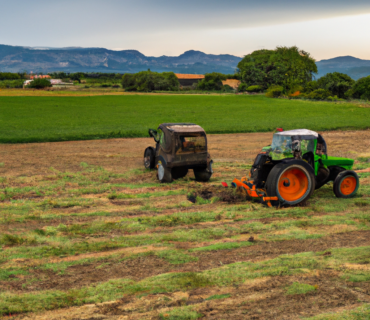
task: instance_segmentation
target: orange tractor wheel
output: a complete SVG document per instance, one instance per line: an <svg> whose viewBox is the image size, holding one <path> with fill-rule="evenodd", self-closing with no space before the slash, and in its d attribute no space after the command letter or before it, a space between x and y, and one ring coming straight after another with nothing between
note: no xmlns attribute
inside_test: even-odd
<svg viewBox="0 0 370 320"><path fill-rule="evenodd" d="M335 192L336 197L341 198L350 198L354 196L356 194L359 187L359 178L355 171L350 170L346 170L342 172L338 174L338 175L334 181L333 188L334 194Z"/></svg>
<svg viewBox="0 0 370 320"><path fill-rule="evenodd" d="M266 182L266 190L269 197L278 197L280 203L284 205L296 205L305 201L311 196L315 189L315 177L312 168L305 162L298 160L291 163L284 163L276 165L271 171Z"/></svg>

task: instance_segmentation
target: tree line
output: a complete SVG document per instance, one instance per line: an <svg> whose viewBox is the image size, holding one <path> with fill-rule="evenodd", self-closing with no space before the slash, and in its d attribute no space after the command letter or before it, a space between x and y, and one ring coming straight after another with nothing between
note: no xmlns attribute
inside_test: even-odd
<svg viewBox="0 0 370 320"><path fill-rule="evenodd" d="M127 91L137 91L141 92L164 91L193 90L233 92L234 88L221 84L224 79L237 79L242 81L236 91L253 93L264 92L268 98L286 97L297 99L332 100L349 99L370 99L370 76L362 78L356 81L345 74L336 72L330 73L316 80L317 68L315 61L308 52L294 47L278 47L273 50L258 50L247 55L240 61L234 74L209 73L200 81L189 88L182 88L174 72L161 72L144 71L133 74L95 73L78 72L74 73L58 72L48 73L52 78L65 79L81 82L88 79L89 83L104 83L100 86L110 86L109 83L121 83L123 89ZM0 73L0 87L2 82L8 85L15 83L19 86L19 80L26 78L26 73ZM43 79L43 81L34 81L30 86L45 87L50 86L50 81Z"/></svg>

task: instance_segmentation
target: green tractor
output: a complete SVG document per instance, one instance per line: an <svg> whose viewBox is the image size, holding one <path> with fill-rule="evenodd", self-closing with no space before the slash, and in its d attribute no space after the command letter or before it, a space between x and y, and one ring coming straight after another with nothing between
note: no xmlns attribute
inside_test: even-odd
<svg viewBox="0 0 370 320"><path fill-rule="evenodd" d="M251 198L258 198L269 206L294 206L306 201L313 194L314 190L318 189L330 181L334 181L333 188L334 194L340 198L349 198L355 195L359 187L359 177L352 169L355 160L344 158L328 156L326 143L323 137L316 132L305 129L276 132L273 137L272 144L263 148L262 152L258 154L253 164L248 177L244 177L240 180L234 179L232 186L237 188Z"/></svg>

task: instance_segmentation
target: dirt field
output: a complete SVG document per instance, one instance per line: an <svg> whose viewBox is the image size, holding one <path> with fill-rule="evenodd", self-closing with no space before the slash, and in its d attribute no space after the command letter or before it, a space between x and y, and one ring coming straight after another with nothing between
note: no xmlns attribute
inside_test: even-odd
<svg viewBox="0 0 370 320"><path fill-rule="evenodd" d="M258 151L271 141L272 133L209 135L210 152L215 162L215 172L209 185L195 182L192 174L171 184L158 184L154 172L143 170L142 158L145 147L153 144L151 139L122 139L11 145L0 145L0 312L5 318L28 319L301 319L370 319L370 172L360 172L361 186L357 197L347 200L335 198L330 184L316 191L306 205L294 208L270 209L256 202L249 202L220 187L221 182L245 175ZM356 158L355 169L362 170L370 167L370 131L323 132L330 155ZM187 200L188 192L199 195L195 204Z"/></svg>
<svg viewBox="0 0 370 320"><path fill-rule="evenodd" d="M121 173L137 168L141 168L143 153L146 147L154 144L153 138L134 138L132 139L116 139L85 141L80 141L2 145L0 149L0 158L4 166L0 167L0 172L2 176L42 175L49 174L51 167L60 171L77 171L81 169L80 163L85 162L91 165L101 166L108 170ZM233 134L209 135L209 144L210 152L215 162L224 162L250 164L254 159L261 147L270 144L272 137L272 133L248 133L246 134ZM347 157L370 156L370 130L366 131L334 131L322 133L327 141L330 155Z"/></svg>

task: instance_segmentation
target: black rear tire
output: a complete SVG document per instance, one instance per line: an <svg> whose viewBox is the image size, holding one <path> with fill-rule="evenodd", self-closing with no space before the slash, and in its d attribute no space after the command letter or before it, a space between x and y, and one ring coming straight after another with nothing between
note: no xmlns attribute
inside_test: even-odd
<svg viewBox="0 0 370 320"><path fill-rule="evenodd" d="M359 186L359 178L356 172L355 172L351 170L346 170L339 173L334 181L333 188L334 194L339 198L349 198L353 197L357 193Z"/></svg>
<svg viewBox="0 0 370 320"><path fill-rule="evenodd" d="M211 161L206 169L194 169L194 173L196 181L201 182L208 182L210 179L213 173L213 171L212 167L213 161Z"/></svg>
<svg viewBox="0 0 370 320"><path fill-rule="evenodd" d="M310 166L306 162L297 160L292 163L280 163L273 168L269 174L266 183L267 197L278 197L279 201L272 201L272 205L279 205L279 204L291 206L297 205L306 201L311 197L315 189L315 177Z"/></svg>
<svg viewBox="0 0 370 320"><path fill-rule="evenodd" d="M146 169L154 169L155 167L155 151L153 147L149 147L145 149L144 156L144 165Z"/></svg>
<svg viewBox="0 0 370 320"><path fill-rule="evenodd" d="M186 176L188 172L188 169L183 167L176 167L174 168L173 168L171 172L172 174L172 178L176 180L177 179L178 179L182 178Z"/></svg>

